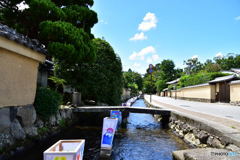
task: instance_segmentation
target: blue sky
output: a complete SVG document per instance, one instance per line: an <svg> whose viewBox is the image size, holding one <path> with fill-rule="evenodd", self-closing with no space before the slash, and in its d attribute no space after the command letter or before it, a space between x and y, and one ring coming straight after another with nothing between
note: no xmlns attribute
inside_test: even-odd
<svg viewBox="0 0 240 160"><path fill-rule="evenodd" d="M95 25L92 31L96 37L103 38L110 43L116 52L121 58L124 72L129 68L140 73L144 73L149 63L155 64L160 62L164 59L170 59L174 61L177 67L183 68L183 61L192 57L197 57L203 62L207 59L211 59L217 55L220 56L230 53L240 54L240 0L96 0L92 9L98 13L99 23Z"/></svg>

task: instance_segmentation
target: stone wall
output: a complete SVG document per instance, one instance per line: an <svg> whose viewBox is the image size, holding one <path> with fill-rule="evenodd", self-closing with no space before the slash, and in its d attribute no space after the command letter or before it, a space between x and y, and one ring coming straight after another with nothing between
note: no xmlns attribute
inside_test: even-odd
<svg viewBox="0 0 240 160"><path fill-rule="evenodd" d="M0 108L0 150L0 156L2 152L6 152L12 146L17 146L12 148L17 149L18 146L19 148L19 144L24 144L24 141L28 139L29 138L39 137L44 136L44 132L48 131L51 132L57 129L63 125L64 121L69 120L71 120L70 121L74 119L74 115L72 111L72 108L64 107L59 110L55 115L51 116L49 120L45 122L40 119L37 115L35 109L33 105L27 105L29 106L12 107L8 107ZM1 156L0 157L1 160Z"/></svg>
<svg viewBox="0 0 240 160"><path fill-rule="evenodd" d="M172 131L178 136L191 146L198 148L204 148L209 147L222 149L226 149L234 151L240 151L240 148L236 145L232 143L231 144L231 140L223 136L212 129L210 133L208 130L209 130L206 126L206 130L205 130L200 127L195 126L194 123L186 123L186 121L184 121L188 119L183 120L177 115L173 113L171 117L170 118L169 126Z"/></svg>

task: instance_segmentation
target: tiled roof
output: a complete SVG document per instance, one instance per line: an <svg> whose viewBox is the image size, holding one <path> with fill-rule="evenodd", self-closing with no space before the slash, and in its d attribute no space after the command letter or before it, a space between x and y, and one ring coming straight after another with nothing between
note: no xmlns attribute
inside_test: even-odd
<svg viewBox="0 0 240 160"><path fill-rule="evenodd" d="M177 79L169 82L165 83L170 85L171 84L175 84L179 82L180 78Z"/></svg>
<svg viewBox="0 0 240 160"><path fill-rule="evenodd" d="M240 68L232 68L231 70L236 73L239 74L240 74Z"/></svg>
<svg viewBox="0 0 240 160"><path fill-rule="evenodd" d="M4 25L0 23L0 36L4 37L10 40L14 41L27 47L35 51L45 54L47 54L47 50L46 50L44 45L39 42L39 41L35 39L31 39L26 36L25 36L22 34L15 32L17 31L13 29L8 27L9 26Z"/></svg>
<svg viewBox="0 0 240 160"><path fill-rule="evenodd" d="M211 81L208 82L210 83L214 83L228 81L233 80L237 78L236 75L227 75L229 76L218 77Z"/></svg>
<svg viewBox="0 0 240 160"><path fill-rule="evenodd" d="M168 91L168 88L166 88L161 91Z"/></svg>
<svg viewBox="0 0 240 160"><path fill-rule="evenodd" d="M210 84L208 83L204 83L202 84L194 85L185 87L178 89L178 90L190 88L200 87L207 86Z"/></svg>
<svg viewBox="0 0 240 160"><path fill-rule="evenodd" d="M231 81L231 84L240 84L240 80L234 80L236 81Z"/></svg>

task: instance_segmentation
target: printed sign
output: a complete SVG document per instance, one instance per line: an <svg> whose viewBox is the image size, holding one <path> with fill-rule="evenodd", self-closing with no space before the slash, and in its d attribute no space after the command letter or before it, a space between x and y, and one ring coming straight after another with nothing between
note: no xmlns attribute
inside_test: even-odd
<svg viewBox="0 0 240 160"><path fill-rule="evenodd" d="M154 66L151 64L149 64L149 68L148 72L151 74L153 71Z"/></svg>
<svg viewBox="0 0 240 160"><path fill-rule="evenodd" d="M111 149L112 148L112 144L113 142L114 136L116 129L118 121L118 119L117 118L113 118L105 117L103 123L102 135L101 148Z"/></svg>
<svg viewBox="0 0 240 160"><path fill-rule="evenodd" d="M117 118L118 120L118 126L121 124L122 120L122 115L121 111L117 110L111 110L110 115L111 118ZM117 126L117 128L118 128L118 127Z"/></svg>
<svg viewBox="0 0 240 160"><path fill-rule="evenodd" d="M63 155L47 155L45 160L73 160L73 155L67 155L61 154Z"/></svg>
<svg viewBox="0 0 240 160"><path fill-rule="evenodd" d="M83 155L84 151L85 141L84 139L79 139L81 140L61 140L56 143L47 150L44 153L44 160L83 160Z"/></svg>

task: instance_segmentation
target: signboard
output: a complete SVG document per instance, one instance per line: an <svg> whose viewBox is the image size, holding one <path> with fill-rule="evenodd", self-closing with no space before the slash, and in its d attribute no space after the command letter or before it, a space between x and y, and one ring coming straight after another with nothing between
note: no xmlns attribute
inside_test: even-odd
<svg viewBox="0 0 240 160"><path fill-rule="evenodd" d="M103 149L107 149L111 150L114 137L114 136L116 129L118 121L118 119L116 118L105 117L103 121L102 137L101 142L101 148Z"/></svg>
<svg viewBox="0 0 240 160"><path fill-rule="evenodd" d="M110 117L113 118L117 118L118 120L118 126L121 124L122 120L122 115L121 111L117 110L111 110L110 113Z"/></svg>
<svg viewBox="0 0 240 160"><path fill-rule="evenodd" d="M48 149L44 152L44 160L83 160L83 155L84 151L85 141L84 139L79 139L81 140L61 140L56 143L53 145Z"/></svg>
<svg viewBox="0 0 240 160"><path fill-rule="evenodd" d="M153 71L154 66L151 64L149 64L149 68L148 72L151 74Z"/></svg>

